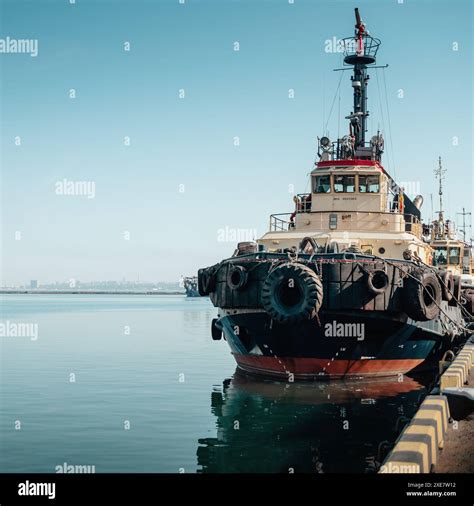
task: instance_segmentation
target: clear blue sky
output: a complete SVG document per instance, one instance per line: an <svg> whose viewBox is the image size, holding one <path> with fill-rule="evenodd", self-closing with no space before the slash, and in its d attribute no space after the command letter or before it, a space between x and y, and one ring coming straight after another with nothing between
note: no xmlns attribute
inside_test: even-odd
<svg viewBox="0 0 474 506"><path fill-rule="evenodd" d="M471 0L439 1L406 0L338 1L282 0L185 0L126 1L60 0L1 0L1 37L38 39L39 55L1 54L2 284L62 280L131 279L171 281L231 254L236 244L217 241L219 229L256 229L259 236L266 231L269 213L292 211L290 184L304 193L316 151L315 137L321 134L340 78L341 54L325 52L325 40L353 35L354 7L358 6L371 34L382 39L377 64L390 64L385 72L394 156L385 156L385 165L399 181L413 181L425 197L425 217L430 213L430 193L437 192L433 172L440 154L448 171L446 202L450 216L473 204L472 149L472 51L473 11ZM369 89L370 127L389 133L382 71L372 71ZM95 198L56 195L55 182L63 180L95 182ZM341 85L341 117L351 111L350 73L344 73ZM337 138L338 98L328 125L330 137ZM130 136L131 146L123 146L123 137ZM76 89L76 99L69 99L69 89ZM295 99L288 99L288 89L294 89ZM131 51L124 51L124 42L130 41ZM21 146L15 146L15 136L21 136ZM178 97L179 89L185 89L185 99ZM240 42L240 51L234 51L234 41ZM240 146L234 146L234 136L240 137ZM15 231L21 231L21 240L15 240ZM124 231L130 232L130 241L124 240Z"/></svg>

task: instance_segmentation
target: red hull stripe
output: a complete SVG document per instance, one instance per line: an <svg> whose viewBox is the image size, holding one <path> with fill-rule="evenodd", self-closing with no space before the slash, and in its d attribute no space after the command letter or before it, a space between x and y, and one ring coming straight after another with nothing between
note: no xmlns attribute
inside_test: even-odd
<svg viewBox="0 0 474 506"><path fill-rule="evenodd" d="M386 360L372 359L344 360L320 358L309 358L303 357L291 358L273 357L257 355L246 355L233 353L237 363L242 369L259 374L266 374L282 376L288 376L291 372L295 377L300 376L309 377L318 375L341 376L386 376L409 372L422 363L424 359L400 359Z"/></svg>

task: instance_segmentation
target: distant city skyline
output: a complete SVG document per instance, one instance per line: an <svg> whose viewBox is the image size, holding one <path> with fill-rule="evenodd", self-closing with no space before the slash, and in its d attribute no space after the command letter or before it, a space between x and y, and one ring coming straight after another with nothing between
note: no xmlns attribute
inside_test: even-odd
<svg viewBox="0 0 474 506"><path fill-rule="evenodd" d="M463 206L471 213L474 199L472 147L472 1L464 0L454 2L413 0L403 2L310 0L280 1L238 0L164 1L124 0L119 2L46 0L22 1L1 0L1 89L1 285L50 282L59 279L158 279L171 282L231 255L240 237L255 239L267 231L269 214L293 211L292 194L306 191L316 154L316 136L328 135L333 140L344 133L352 106L349 72L333 72L343 64L338 41L354 33L354 7L358 7L370 33L382 40L377 63L389 68L370 70L369 97L369 139L379 128L385 135L384 165L396 180L424 196L423 216L426 221L437 208L437 184L434 174L440 155L448 172L444 186L446 217L458 221ZM12 40L25 39L13 52Z"/></svg>
<svg viewBox="0 0 474 506"><path fill-rule="evenodd" d="M88 281L82 280L64 280L48 281L32 280L18 284L4 285L0 285L0 288L24 288L37 289L53 287L68 288L84 287L115 286L141 286L145 287L170 286L178 286L182 284L181 280L173 281L147 280L112 280L114 279L104 280L97 279Z"/></svg>

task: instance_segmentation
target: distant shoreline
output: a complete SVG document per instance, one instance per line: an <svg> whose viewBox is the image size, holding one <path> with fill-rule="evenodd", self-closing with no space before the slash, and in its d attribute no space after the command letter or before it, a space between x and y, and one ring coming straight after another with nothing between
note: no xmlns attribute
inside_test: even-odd
<svg viewBox="0 0 474 506"><path fill-rule="evenodd" d="M127 295L186 295L186 292L176 291L167 291L163 290L157 291L147 291L125 290L121 291L101 290L63 290L19 289L1 289L0 294L43 294L52 295L75 294L87 295L88 294Z"/></svg>

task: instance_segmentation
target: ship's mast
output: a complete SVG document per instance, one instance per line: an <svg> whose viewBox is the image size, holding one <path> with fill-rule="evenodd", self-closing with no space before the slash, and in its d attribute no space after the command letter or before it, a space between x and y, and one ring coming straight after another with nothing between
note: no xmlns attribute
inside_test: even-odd
<svg viewBox="0 0 474 506"><path fill-rule="evenodd" d="M355 8L355 13L356 21L354 38L344 39L346 52L344 63L353 66L353 75L351 79L353 90L353 111L345 118L350 120L353 135L355 138L354 147L356 148L365 146L365 138L367 118L369 114L367 110L367 90L368 82L370 77L367 73L367 65L373 65L376 61L376 53L380 44L380 41L371 37L366 30L364 24L361 19L358 8Z"/></svg>
<svg viewBox="0 0 474 506"><path fill-rule="evenodd" d="M351 80L353 91L353 111L345 118L350 121L348 134L337 140L337 149L334 149L334 143L326 136L319 138L318 154L321 162L333 159L335 154L337 159L354 159L371 160L380 162L384 147L383 134L379 132L371 138L370 142L366 142L367 120L369 113L367 109L368 96L367 92L369 77L367 72L368 68L380 68L376 66L376 54L382 41L369 35L361 19L358 8L355 8L355 36L342 39L344 51L344 64L353 67L353 74ZM348 70L345 68L333 70L340 71Z"/></svg>
<svg viewBox="0 0 474 506"><path fill-rule="evenodd" d="M367 73L366 61L364 40L364 36L366 36L365 27L361 20L358 8L355 8L356 25L355 26L354 43L355 49L354 54L345 56L344 62L354 66L353 75L351 78L353 90L353 112L346 118L351 120L352 125L355 138L355 147L364 146L365 142L366 120L368 115L367 108L367 88L369 77ZM374 56L372 63L376 62Z"/></svg>
<svg viewBox="0 0 474 506"><path fill-rule="evenodd" d="M443 206L443 181L446 170L442 168L442 161L440 156L438 160L439 163L438 168L434 170L435 177L439 180L439 187L438 191L439 197L439 204L438 219L436 235L438 239L444 239L446 234L445 229L444 215Z"/></svg>

